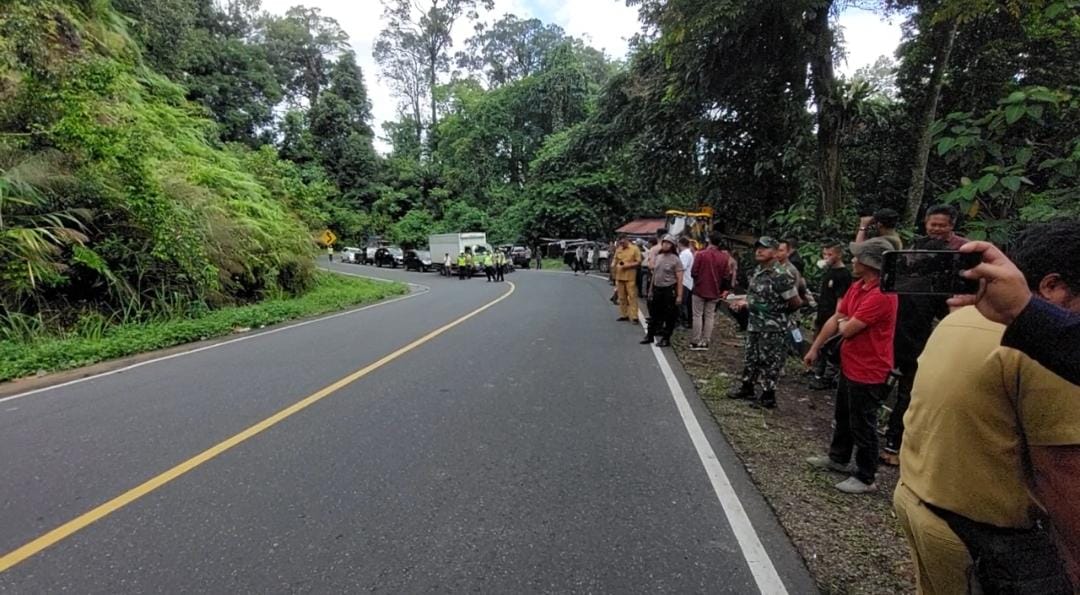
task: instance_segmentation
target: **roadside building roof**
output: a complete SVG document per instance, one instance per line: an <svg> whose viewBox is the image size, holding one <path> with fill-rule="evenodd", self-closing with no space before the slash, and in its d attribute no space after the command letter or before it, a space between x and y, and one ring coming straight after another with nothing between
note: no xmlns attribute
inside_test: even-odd
<svg viewBox="0 0 1080 595"><path fill-rule="evenodd" d="M665 227L666 223L666 218L641 218L629 222L616 230L617 234L640 235L654 235L659 230Z"/></svg>

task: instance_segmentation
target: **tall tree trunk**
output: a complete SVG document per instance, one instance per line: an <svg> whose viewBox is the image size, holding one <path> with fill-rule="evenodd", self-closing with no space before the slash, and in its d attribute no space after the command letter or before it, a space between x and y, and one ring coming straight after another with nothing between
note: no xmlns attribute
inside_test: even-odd
<svg viewBox="0 0 1080 595"><path fill-rule="evenodd" d="M843 106L839 96L840 90L835 74L833 59L835 36L829 21L833 0L821 0L814 8L813 18L805 25L813 40L810 59L812 85L817 105L818 178L822 196L821 213L827 217L837 213L843 207L841 153L840 146L842 138Z"/></svg>
<svg viewBox="0 0 1080 595"><path fill-rule="evenodd" d="M946 71L948 67L959 24L956 18L942 26L948 28L938 33L935 43L935 54L926 97L919 123L919 135L908 195L904 222L909 228L913 228L924 197L928 162L932 144L931 128L936 118L937 109Z"/></svg>
<svg viewBox="0 0 1080 595"><path fill-rule="evenodd" d="M434 157L436 147L437 111L436 96L437 74L437 67L439 51L436 47L431 47L429 53L429 67L430 103L431 115L429 140L430 152Z"/></svg>
<svg viewBox="0 0 1080 595"><path fill-rule="evenodd" d="M412 101L413 105L412 106L414 117L414 123L417 145L417 152L421 153L416 156L419 160L423 152L423 130L422 111L420 105L420 100L419 97Z"/></svg>
<svg viewBox="0 0 1080 595"><path fill-rule="evenodd" d="M523 149L523 142L519 142L515 137L515 132L523 130L520 116L515 112L513 116L512 130L507 138L510 146L509 167L509 180L511 184L517 188L521 187L523 182L522 175L523 168L521 165Z"/></svg>

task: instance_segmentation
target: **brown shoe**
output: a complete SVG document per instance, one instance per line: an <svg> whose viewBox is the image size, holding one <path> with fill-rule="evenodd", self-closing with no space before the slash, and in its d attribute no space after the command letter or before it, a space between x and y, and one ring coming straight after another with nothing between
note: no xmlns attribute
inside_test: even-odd
<svg viewBox="0 0 1080 595"><path fill-rule="evenodd" d="M888 466L898 467L900 463L899 455L895 453L887 452L882 452L879 457L880 462Z"/></svg>

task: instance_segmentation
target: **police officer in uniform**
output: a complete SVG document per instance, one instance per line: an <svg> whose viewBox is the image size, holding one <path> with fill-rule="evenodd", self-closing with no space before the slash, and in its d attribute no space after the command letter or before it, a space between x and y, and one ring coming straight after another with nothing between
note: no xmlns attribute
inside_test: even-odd
<svg viewBox="0 0 1080 595"><path fill-rule="evenodd" d="M495 268L494 255L490 252L485 252L480 258L480 262L484 269L487 280L487 282L492 282L495 277L495 273L494 266Z"/></svg>
<svg viewBox="0 0 1080 595"><path fill-rule="evenodd" d="M495 252L495 268L496 282L504 282L504 275L507 264L507 258L505 253L500 250Z"/></svg>
<svg viewBox="0 0 1080 595"><path fill-rule="evenodd" d="M790 313L802 306L795 280L777 261L778 240L764 235L755 244L755 259L758 265L749 281L747 300L731 304L734 309L746 309L750 315L744 353L744 367L741 377L741 385L728 395L734 399L754 399L754 382L761 386L762 393L752 406L771 409L776 407L775 389L786 355Z"/></svg>
<svg viewBox="0 0 1080 595"><path fill-rule="evenodd" d="M468 260L464 251L458 255L457 261L459 280L466 280L466 270L468 266Z"/></svg>

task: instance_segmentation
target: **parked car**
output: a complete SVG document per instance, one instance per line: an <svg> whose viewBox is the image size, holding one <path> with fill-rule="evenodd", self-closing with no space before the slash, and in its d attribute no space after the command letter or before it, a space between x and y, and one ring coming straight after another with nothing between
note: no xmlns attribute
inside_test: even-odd
<svg viewBox="0 0 1080 595"><path fill-rule="evenodd" d="M376 250L374 256L374 264L379 267L386 266L396 268L404 265L404 256L402 250L397 247L381 247Z"/></svg>
<svg viewBox="0 0 1080 595"><path fill-rule="evenodd" d="M404 254L404 266L406 270L412 270L420 272L428 272L432 267L431 252L424 250L407 250Z"/></svg>
<svg viewBox="0 0 1080 595"><path fill-rule="evenodd" d="M510 260L515 267L529 268L532 256L532 252L529 248L522 246L512 246L510 250Z"/></svg>
<svg viewBox="0 0 1080 595"><path fill-rule="evenodd" d="M356 264L361 264L364 258L364 250L353 247L345 247L341 253L341 262Z"/></svg>

